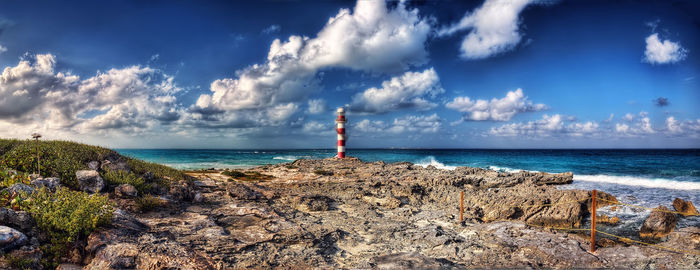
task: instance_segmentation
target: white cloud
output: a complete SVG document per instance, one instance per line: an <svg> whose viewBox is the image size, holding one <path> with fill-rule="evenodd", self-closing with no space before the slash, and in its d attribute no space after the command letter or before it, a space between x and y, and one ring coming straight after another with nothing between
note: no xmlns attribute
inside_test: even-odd
<svg viewBox="0 0 700 270"><path fill-rule="evenodd" d="M314 134L320 134L335 133L334 127L332 126L330 121L324 123L316 121L311 121L304 123L302 129L305 133Z"/></svg>
<svg viewBox="0 0 700 270"><path fill-rule="evenodd" d="M646 43L646 47L644 61L653 64L660 64L675 63L681 61L685 59L688 51L680 45L680 43L667 40L660 40L657 33L653 33L645 39Z"/></svg>
<svg viewBox="0 0 700 270"><path fill-rule="evenodd" d="M631 130L630 129L629 125L625 124L617 123L615 126L615 131L619 133L627 133Z"/></svg>
<svg viewBox="0 0 700 270"><path fill-rule="evenodd" d="M615 115L616 114L612 113L610 115L604 122L608 123L612 121L614 119Z"/></svg>
<svg viewBox="0 0 700 270"><path fill-rule="evenodd" d="M393 125L389 128L389 132L394 133L403 133L407 132L411 133L415 132L426 133L437 133L442 125L441 123L442 121L438 115L434 113L434 114L426 116L415 116L411 115L399 118L394 119Z"/></svg>
<svg viewBox="0 0 700 270"><path fill-rule="evenodd" d="M506 124L496 127L490 129L489 134L497 136L518 136L539 137L562 136L594 136L599 134L599 124L591 121L583 123L572 123L566 124L567 118L558 114L550 116L545 114L541 120L531 121L524 123L514 123Z"/></svg>
<svg viewBox="0 0 700 270"><path fill-rule="evenodd" d="M504 98L498 99L494 98L490 101L484 100L472 100L468 97L455 97L452 101L447 103L446 107L457 111L465 113L461 121L468 121L466 120L479 121L489 120L498 121L508 121L518 113L541 111L549 108L543 104L533 104L524 94L521 88L514 91L509 91Z"/></svg>
<svg viewBox="0 0 700 270"><path fill-rule="evenodd" d="M640 136L652 134L656 133L651 124L651 121L646 112L640 112L639 114L640 118L635 122L633 120L635 119L634 115L627 113L623 119L624 123L615 123L615 131L618 135L626 137L633 136Z"/></svg>
<svg viewBox="0 0 700 270"><path fill-rule="evenodd" d="M672 133L681 133L682 131L681 127L679 123L673 116L669 116L666 120L666 122L667 130Z"/></svg>
<svg viewBox="0 0 700 270"><path fill-rule="evenodd" d="M356 131L368 133L380 133L385 131L388 127L388 125L383 121L379 120L375 120L363 119L353 125L353 131Z"/></svg>
<svg viewBox="0 0 700 270"><path fill-rule="evenodd" d="M274 24L262 30L262 33L265 34L270 34L279 32L281 28L281 26L276 24Z"/></svg>
<svg viewBox="0 0 700 270"><path fill-rule="evenodd" d="M176 104L174 94L182 90L173 83L173 78L157 70L146 67L134 66L121 69L113 69L84 80L74 75L54 71L56 60L52 54L40 54L19 62L17 66L5 68L0 78L0 121L4 125L11 124L15 125L15 130L26 132L37 129L67 131L78 133L99 132L110 129L126 132L136 132L171 123L179 119L181 111ZM5 131L0 134L5 134L10 131Z"/></svg>
<svg viewBox="0 0 700 270"><path fill-rule="evenodd" d="M0 54L1 54L7 51L8 50L7 47L5 47L0 44Z"/></svg>
<svg viewBox="0 0 700 270"><path fill-rule="evenodd" d="M276 40L271 44L266 63L253 65L237 72L237 77L217 80L211 84L212 95L202 95L197 103L195 110L199 112L211 112L230 111L237 112L255 110L268 110L273 106L283 103L299 102L318 89L317 71L323 68L338 67L375 73L394 72L404 70L410 67L424 64L427 60L427 53L424 46L431 29L429 22L420 18L417 10L408 10L402 1L394 9L388 9L384 1L358 1L352 13L349 9L341 9L336 16L331 18L315 38L296 36L290 36L287 41Z"/></svg>
<svg viewBox="0 0 700 270"><path fill-rule="evenodd" d="M371 133L378 136L389 134L395 135L400 134L412 135L415 133L437 133L440 129L442 125L442 120L436 113L431 115L423 116L415 116L411 115L395 118L391 124L385 122L380 120L374 120L364 119L351 126L353 127L352 131L356 131L364 133Z"/></svg>
<svg viewBox="0 0 700 270"><path fill-rule="evenodd" d="M677 120L674 116L670 116L665 119L666 127L666 131L669 135L674 136L681 136L700 137L700 119L683 121Z"/></svg>
<svg viewBox="0 0 700 270"><path fill-rule="evenodd" d="M457 23L451 26L440 30L438 34L442 36L450 35L463 30L469 29L470 31L463 40L460 49L462 57L468 59L480 59L488 57L511 50L520 42L522 36L519 30L520 21L519 16L520 12L529 4L535 2L532 0L486 0L482 5L471 12L467 12L463 18Z"/></svg>
<svg viewBox="0 0 700 270"><path fill-rule="evenodd" d="M325 112L327 109L327 105L325 100L323 99L312 99L308 101L308 107L307 112L310 114L319 114Z"/></svg>
<svg viewBox="0 0 700 270"><path fill-rule="evenodd" d="M431 68L420 72L407 72L399 77L394 77L387 81L382 82L382 88L370 88L353 96L350 106L350 110L354 112L371 113L384 113L401 109L406 109L427 110L435 107L435 104L425 99L427 97L433 98L444 91L440 85L438 74Z"/></svg>

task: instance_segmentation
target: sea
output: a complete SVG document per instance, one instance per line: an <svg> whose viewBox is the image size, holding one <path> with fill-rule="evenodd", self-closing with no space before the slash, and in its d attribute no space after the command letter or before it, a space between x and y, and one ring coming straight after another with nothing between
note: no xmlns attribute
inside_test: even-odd
<svg viewBox="0 0 700 270"><path fill-rule="evenodd" d="M432 165L438 168L451 170L460 166L477 167L506 172L530 171L555 173L574 172L573 184L557 186L562 189L595 189L610 193L623 203L638 206L634 207L623 206L616 209L609 207L603 208L600 213L620 217L622 225L610 229L620 233L631 233L639 228L640 224L650 212L642 207L652 208L663 205L673 209L671 202L676 198L690 200L700 209L700 149L645 150L627 149L578 149L568 150L562 149L548 150L458 149L348 149L347 155L357 157L365 161L401 162L406 161L422 166ZM179 169L231 168L236 169L243 169L261 165L291 162L298 159L318 159L334 157L336 153L334 149L276 150L218 150L196 149L117 149L121 154ZM700 226L700 217L681 218L677 227Z"/></svg>

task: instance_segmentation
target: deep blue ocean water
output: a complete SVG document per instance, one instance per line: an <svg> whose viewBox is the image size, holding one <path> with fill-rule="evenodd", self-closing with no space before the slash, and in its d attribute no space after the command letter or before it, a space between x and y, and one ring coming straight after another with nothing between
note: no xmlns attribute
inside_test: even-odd
<svg viewBox="0 0 700 270"><path fill-rule="evenodd" d="M354 156L366 161L378 161L393 162L406 161L425 166L430 165L445 169L453 169L458 166L478 167L510 172L522 170L556 173L570 171L574 173L574 184L558 187L564 189L597 189L613 194L623 202L648 207L663 205L671 208L671 201L675 198L691 200L696 206L700 206L700 149L678 150L475 150L425 150L395 149L349 149L347 155ZM299 158L310 159L327 158L335 156L335 150L330 149L310 150L237 150L153 149L117 149L121 154L181 169L226 168L247 168L260 165L290 162ZM638 228L640 220L650 213L642 209L625 208L610 215L623 216L626 223L621 227ZM700 217L681 219L679 226L700 226Z"/></svg>

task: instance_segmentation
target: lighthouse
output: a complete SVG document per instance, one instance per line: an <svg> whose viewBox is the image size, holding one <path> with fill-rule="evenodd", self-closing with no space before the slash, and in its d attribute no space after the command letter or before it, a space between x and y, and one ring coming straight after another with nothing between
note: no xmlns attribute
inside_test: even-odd
<svg viewBox="0 0 700 270"><path fill-rule="evenodd" d="M344 108L340 107L337 110L336 126L337 136L337 158L341 158L341 159L345 157L345 143L346 139L345 126L346 121Z"/></svg>

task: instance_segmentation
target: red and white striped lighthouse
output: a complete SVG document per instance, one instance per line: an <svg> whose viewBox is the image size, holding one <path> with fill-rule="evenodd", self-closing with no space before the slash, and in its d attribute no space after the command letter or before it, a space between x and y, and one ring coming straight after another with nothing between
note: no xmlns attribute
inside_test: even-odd
<svg viewBox="0 0 700 270"><path fill-rule="evenodd" d="M345 157L345 140L346 142L345 125L346 121L344 108L340 107L337 110L338 116L336 120L337 142L337 157L341 159Z"/></svg>

